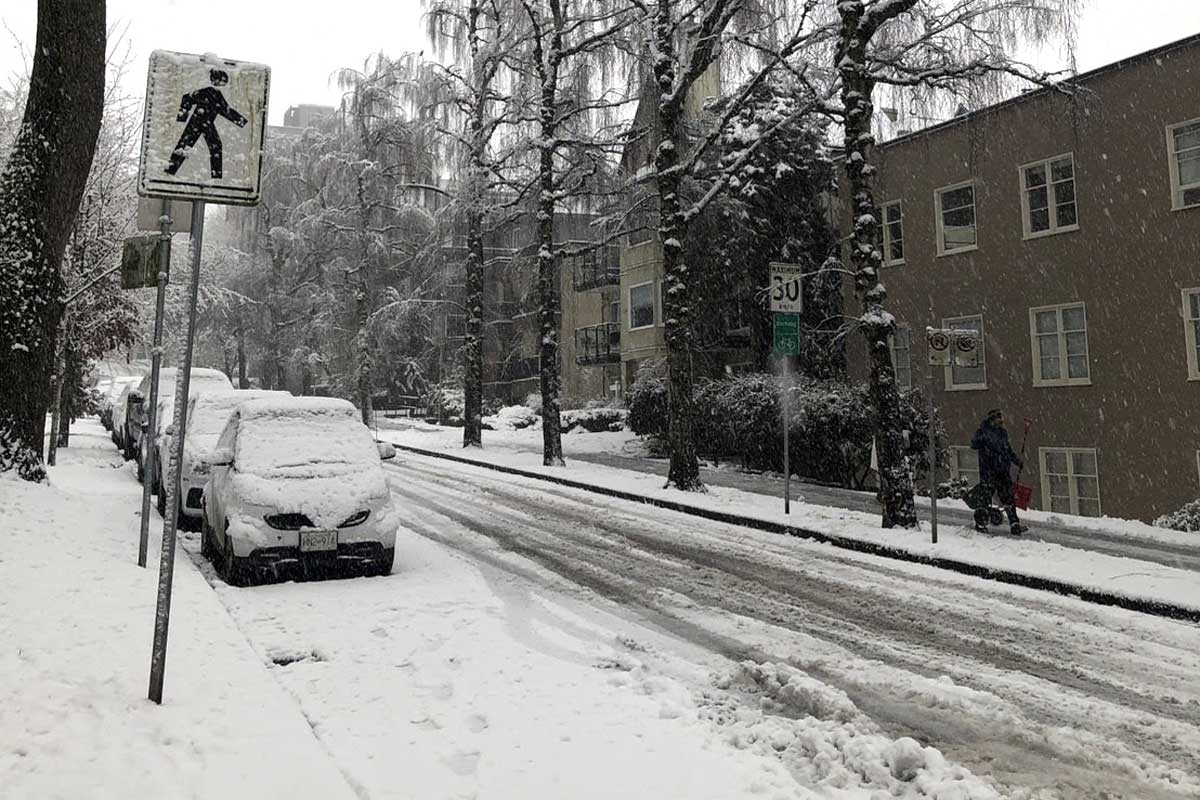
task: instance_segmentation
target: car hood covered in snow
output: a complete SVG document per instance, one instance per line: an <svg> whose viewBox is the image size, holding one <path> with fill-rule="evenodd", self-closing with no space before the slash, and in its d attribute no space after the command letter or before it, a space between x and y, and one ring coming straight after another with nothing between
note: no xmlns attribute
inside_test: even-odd
<svg viewBox="0 0 1200 800"><path fill-rule="evenodd" d="M242 502L270 513L303 513L318 528L334 528L360 510L370 510L376 516L388 500L389 494L382 468L376 464L372 470L360 466L350 467L335 474L314 475L298 473L290 477L279 474L269 478L243 473L236 473L232 482L233 493Z"/></svg>

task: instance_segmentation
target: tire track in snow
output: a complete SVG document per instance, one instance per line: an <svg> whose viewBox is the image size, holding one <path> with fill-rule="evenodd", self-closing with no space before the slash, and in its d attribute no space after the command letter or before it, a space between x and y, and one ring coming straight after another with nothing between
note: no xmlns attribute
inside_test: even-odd
<svg viewBox="0 0 1200 800"><path fill-rule="evenodd" d="M657 568L656 578L671 579L678 590L708 604L774 624L819 629L816 635L831 638L853 653L890 660L900 656L915 673L929 673L929 639L933 638L933 654L962 660L964 647L974 648L969 657L994 668L995 673L1037 671L1052 691L1068 685L1078 695L1096 695L1127 710L1151 704L1167 721L1174 718L1191 730L1196 708L1168 702L1015 650L1016 645L1031 638L1026 630L994 630L967 613L949 614L943 606L932 610L944 615L934 624L927 608L912 606L891 583L904 583L918 598L929 587L917 583L911 572L864 565L869 559L831 558L812 546L792 547L791 558L806 555L823 570L770 568L765 582L762 566L746 559L731 558L729 553L666 540L654 531L678 515L618 501L581 498L570 490L533 491L492 475L482 478L458 469L448 470L422 462L419 469L405 470L406 482L395 489L402 495L557 572L622 603L654 608L657 599L632 576ZM1029 615L1061 617L1069 601L1054 603L1019 601L1014 596L1023 590L989 591L990 600L1019 606L1010 614L1028 625ZM1039 697L1011 697L1005 698L1045 724L1086 729L1088 720L1041 707ZM1194 772L1196 756L1162 738L1139 742L1171 763L1188 763ZM714 539L713 531L733 528L678 516L697 537ZM1080 650L1070 640L1054 642L1042 631L1029 643L1048 651L1048 645L1065 645L1066 657ZM937 582L938 589L964 595L966 587L979 592L968 580ZM982 628L972 641L944 631L960 625ZM861 574L840 582L822 573L830 568L856 571ZM1062 754L1046 748L1047 765L1065 766ZM881 654L874 640L903 638L902 647L886 646ZM1085 770L1096 766L1081 760L1082 781L1096 777ZM877 594L865 609L861 594L868 589ZM900 607L906 615L903 626L892 623ZM676 573L691 570L692 575L672 575L667 565L674 562ZM451 487L471 477L470 490ZM865 587L862 573L881 584ZM838 675L818 676L838 685ZM956 747L934 741L952 755ZM1103 615L1092 614L1092 625L1099 625ZM643 551L634 556L622 550L635 547ZM547 494L557 501L551 509L545 501ZM984 603L964 603L977 611ZM1141 784L1138 791L1144 796L1150 787ZM995 692L995 683L980 688ZM846 629L852 619L858 628Z"/></svg>

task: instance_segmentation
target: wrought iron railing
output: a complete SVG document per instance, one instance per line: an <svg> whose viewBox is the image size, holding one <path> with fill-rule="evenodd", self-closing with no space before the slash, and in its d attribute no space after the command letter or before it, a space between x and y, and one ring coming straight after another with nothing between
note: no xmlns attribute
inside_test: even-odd
<svg viewBox="0 0 1200 800"><path fill-rule="evenodd" d="M603 323L601 324L575 329L576 363L580 365L615 363L620 362L620 323Z"/></svg>

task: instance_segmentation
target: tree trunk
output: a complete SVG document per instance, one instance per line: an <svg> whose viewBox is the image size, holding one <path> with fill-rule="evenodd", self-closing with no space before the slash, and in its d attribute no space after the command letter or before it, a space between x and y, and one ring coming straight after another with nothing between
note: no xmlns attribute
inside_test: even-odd
<svg viewBox="0 0 1200 800"><path fill-rule="evenodd" d="M558 273L559 265L554 240L555 196L554 143L556 135L558 55L562 45L562 38L557 25L552 37L549 63L544 67L541 39L535 43L535 56L541 72L541 88L539 164L540 189L537 220L539 244L538 257L538 283L540 307L540 322L539 367L542 404L543 462L545 466L564 466L561 435L561 384L559 330L561 315L561 287Z"/></svg>
<svg viewBox="0 0 1200 800"><path fill-rule="evenodd" d="M883 527L916 527L918 523L913 496L913 475L904 440L899 391L896 383L888 342L895 329L895 319L885 310L886 290L879 278L881 255L876 244L878 213L873 194L876 168L872 164L874 145L872 126L874 84L867 74L867 46L874 31L863 29L864 6L861 0L843 0L837 5L842 18L840 43L835 62L842 78L841 97L845 110L845 165L853 207L853 229L850 241L851 260L856 292L861 301L863 314L859 321L869 357L869 395L874 411Z"/></svg>
<svg viewBox="0 0 1200 800"><path fill-rule="evenodd" d="M265 363L263 367L264 388L280 390L286 388L286 377L281 356L280 340L282 333L282 313L280 295L280 285L283 266L286 262L286 256L273 246L270 253L271 267L268 282L268 319Z"/></svg>
<svg viewBox="0 0 1200 800"><path fill-rule="evenodd" d="M684 257L683 242L687 234L687 221L681 208L681 181L678 173L670 172L678 163L678 145L684 136L682 101L666 102L664 91L658 106L659 127L661 139L655 154L659 201L659 234L663 250L665 332L667 348L670 464L667 485L686 491L702 491L704 486L700 478L694 431L695 426L693 358L694 336L692 325L694 289ZM658 87L673 87L676 81L675 32L670 19L670 4L662 3L655 24L655 36L660 55L653 67Z"/></svg>
<svg viewBox="0 0 1200 800"><path fill-rule="evenodd" d="M238 383L239 389L248 389L250 386L247 376L245 340L245 331L244 326L239 326L236 332L237 340L238 374Z"/></svg>
<svg viewBox="0 0 1200 800"><path fill-rule="evenodd" d="M373 419L371 391L372 387L373 355L371 351L368 328L369 324L370 307L369 262L371 255L367 228L370 211L362 174L357 177L358 219L358 240L360 248L360 262L356 271L357 285L355 296L355 317L356 325L355 348L355 391L364 425L371 426Z"/></svg>
<svg viewBox="0 0 1200 800"><path fill-rule="evenodd" d="M62 415L63 384L66 378L66 367L65 340L68 337L64 336L56 344L56 359L51 384L51 429L48 441L46 462L50 466L56 466L56 455L59 444L59 438Z"/></svg>
<svg viewBox="0 0 1200 800"><path fill-rule="evenodd" d="M467 215L468 222L467 241L468 248L465 267L465 301L466 311L464 353L464 424L463 447L482 447L482 398L483 376L482 340L483 270L482 210L474 204L482 200L472 200Z"/></svg>
<svg viewBox="0 0 1200 800"><path fill-rule="evenodd" d="M106 39L106 0L39 0L37 33L28 99L20 131L0 179L0 471L15 469L24 480L40 481L46 478L40 455L54 362L56 333L63 310L60 265L63 251L74 222L95 149L102 114Z"/></svg>

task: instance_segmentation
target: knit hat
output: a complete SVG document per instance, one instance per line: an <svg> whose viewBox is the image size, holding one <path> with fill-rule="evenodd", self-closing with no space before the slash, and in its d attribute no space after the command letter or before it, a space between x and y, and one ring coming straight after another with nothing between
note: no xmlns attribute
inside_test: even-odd
<svg viewBox="0 0 1200 800"><path fill-rule="evenodd" d="M992 421L997 419L1002 416L1002 412L999 408L995 408L988 411L986 418L987 421Z"/></svg>

